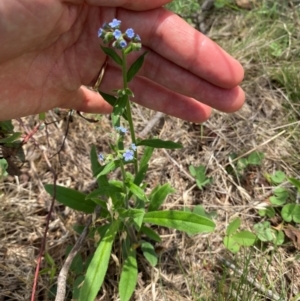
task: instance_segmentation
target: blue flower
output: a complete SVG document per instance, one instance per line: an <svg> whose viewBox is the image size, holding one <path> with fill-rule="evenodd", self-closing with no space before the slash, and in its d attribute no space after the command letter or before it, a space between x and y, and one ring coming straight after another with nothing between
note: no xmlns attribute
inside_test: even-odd
<svg viewBox="0 0 300 301"><path fill-rule="evenodd" d="M133 151L136 151L137 149L136 145L133 143L132 143L130 147Z"/></svg>
<svg viewBox="0 0 300 301"><path fill-rule="evenodd" d="M126 36L130 39L132 39L133 38L135 34L133 29L132 28L128 28L130 29L127 29L125 33L126 33Z"/></svg>
<svg viewBox="0 0 300 301"><path fill-rule="evenodd" d="M122 39L123 40L120 40L118 44L121 49L125 48L127 46L127 42L126 41Z"/></svg>
<svg viewBox="0 0 300 301"><path fill-rule="evenodd" d="M103 28L99 28L98 33L98 38L101 37L104 32Z"/></svg>
<svg viewBox="0 0 300 301"><path fill-rule="evenodd" d="M126 150L123 154L124 159L125 161L129 161L133 160L134 156L134 152L133 151L129 149L130 150Z"/></svg>
<svg viewBox="0 0 300 301"><path fill-rule="evenodd" d="M115 39L119 39L122 35L122 32L118 29L116 29L113 33L113 37L114 35Z"/></svg>
<svg viewBox="0 0 300 301"><path fill-rule="evenodd" d="M114 19L113 18L112 22L109 23L109 25L111 28L115 28L119 26L120 26L121 22L120 20Z"/></svg>
<svg viewBox="0 0 300 301"><path fill-rule="evenodd" d="M98 156L98 160L102 162L106 159L105 158L103 154L101 152Z"/></svg>
<svg viewBox="0 0 300 301"><path fill-rule="evenodd" d="M123 134L126 134L128 131L125 127L121 126L117 127L116 126L116 130Z"/></svg>

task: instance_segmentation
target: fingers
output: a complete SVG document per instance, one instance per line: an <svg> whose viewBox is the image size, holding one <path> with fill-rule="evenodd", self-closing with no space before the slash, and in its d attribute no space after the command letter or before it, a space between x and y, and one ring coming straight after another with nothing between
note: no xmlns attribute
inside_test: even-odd
<svg viewBox="0 0 300 301"><path fill-rule="evenodd" d="M135 96L132 100L137 103L148 108L158 111L189 121L198 123L207 120L211 113L211 107L201 103L194 99L167 89L151 81L144 78L134 78L130 86ZM109 94L114 89L122 88L122 79L120 75L120 70L114 67L108 66L99 90Z"/></svg>
<svg viewBox="0 0 300 301"><path fill-rule="evenodd" d="M75 93L77 94L73 97L68 98L68 101L63 103L60 107L74 109L76 110L88 113L93 113L110 114L112 111L112 107L102 98L100 94L87 88L83 86Z"/></svg>
<svg viewBox="0 0 300 301"><path fill-rule="evenodd" d="M141 37L143 45L144 45L156 52L166 59L215 85L224 88L232 88L238 85L243 78L244 74L242 66L233 58L212 41L189 25L182 19L176 15L162 8L144 12L134 12L120 8L118 12L118 17L122 22L122 28L127 28L132 27Z"/></svg>
<svg viewBox="0 0 300 301"><path fill-rule="evenodd" d="M119 0L115 1L107 0L87 0L83 1L81 2L86 2L87 4L96 6L117 7L124 7L124 8L137 11L142 10L149 10L160 7L172 1L173 0L153 0L149 1L133 0L127 1L129 0ZM77 2L81 0L68 0Z"/></svg>
<svg viewBox="0 0 300 301"><path fill-rule="evenodd" d="M156 53L151 51L146 55L144 63L138 75L145 77L154 82L165 87L166 88L173 91L195 99L218 110L225 112L234 112L241 108L245 99L245 95L241 88L237 87L226 89L216 86L206 81L185 69L167 60ZM129 56L129 66L133 63L137 56L146 51L146 49L133 56Z"/></svg>

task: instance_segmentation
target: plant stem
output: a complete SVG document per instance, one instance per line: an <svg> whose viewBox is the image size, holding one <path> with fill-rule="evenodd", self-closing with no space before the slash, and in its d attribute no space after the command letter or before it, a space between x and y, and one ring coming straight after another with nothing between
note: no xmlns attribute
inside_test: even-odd
<svg viewBox="0 0 300 301"><path fill-rule="evenodd" d="M129 202L127 192L127 188L125 183L126 179L126 175L123 162L122 161L121 159L120 161L120 166L122 174L123 180L123 185L124 193L126 194L125 203L125 207L128 208L129 204Z"/></svg>
<svg viewBox="0 0 300 301"><path fill-rule="evenodd" d="M136 140L133 122L132 118L131 109L129 98L128 94L127 96L126 94L126 105L127 117L129 125L132 142L132 143L136 144ZM123 64L122 68L123 82L123 86L125 91L126 91L128 87L127 76L127 66L126 55L123 50L122 53L122 58ZM134 159L134 164L135 174L139 173L138 172L138 165L137 156L137 152L135 149L134 153L135 161Z"/></svg>

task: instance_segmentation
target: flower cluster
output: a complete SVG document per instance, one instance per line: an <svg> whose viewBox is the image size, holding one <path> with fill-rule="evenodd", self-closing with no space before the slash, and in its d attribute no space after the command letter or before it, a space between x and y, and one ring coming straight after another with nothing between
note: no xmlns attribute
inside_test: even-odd
<svg viewBox="0 0 300 301"><path fill-rule="evenodd" d="M102 27L98 29L98 37L102 39L105 44L109 44L111 41L113 47L119 49L125 49L126 47L126 52L128 53L132 51L137 51L141 49L141 40L138 34L135 34L134 30L132 28L128 28L123 34L120 29L121 24L121 20L113 19L112 21L108 23L104 23Z"/></svg>
<svg viewBox="0 0 300 301"><path fill-rule="evenodd" d="M98 159L101 163L117 159L123 158L126 162L134 159L134 153L137 149L137 145L136 147L135 143L131 143L128 149L121 151L119 151L117 157L115 157L112 155L108 155L107 158L101 153L98 155ZM116 127L115 128L118 133L119 133L121 137L127 133L128 131L128 129L122 126L118 126Z"/></svg>

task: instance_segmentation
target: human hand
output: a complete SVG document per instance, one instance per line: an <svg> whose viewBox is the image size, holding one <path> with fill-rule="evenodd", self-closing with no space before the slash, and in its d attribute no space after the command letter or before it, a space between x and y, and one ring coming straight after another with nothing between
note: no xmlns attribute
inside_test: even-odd
<svg viewBox="0 0 300 301"><path fill-rule="evenodd" d="M116 17L121 20L123 29L131 27L140 35L144 49L149 51L142 68L130 86L135 95L133 100L144 106L193 122L202 122L208 118L212 107L225 112L232 112L238 110L244 102L244 93L238 85L243 77L243 70L240 64L209 39L191 27L176 15L160 7L169 0L143 1L133 0L121 7L111 7L110 0L92 0L88 1L78 0L67 1L53 0L15 0L6 2L0 9L1 22L0 27L2 46L0 52L0 121L43 112L55 107L73 108L79 111L99 113L109 113L112 109L99 94L84 87L93 85L106 58L99 45L100 41L97 37L98 27ZM122 77L119 68L109 59L100 90L107 93L121 86ZM115 1L115 6L122 5L122 0ZM136 59L132 53L131 60Z"/></svg>

